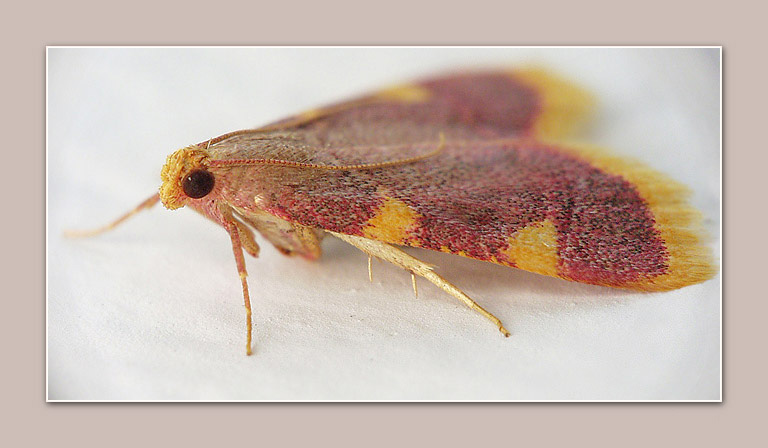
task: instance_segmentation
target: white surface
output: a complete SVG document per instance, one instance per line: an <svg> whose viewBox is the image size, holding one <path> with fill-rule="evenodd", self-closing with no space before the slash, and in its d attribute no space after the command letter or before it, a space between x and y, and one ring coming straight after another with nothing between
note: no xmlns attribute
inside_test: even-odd
<svg viewBox="0 0 768 448"><path fill-rule="evenodd" d="M469 66L506 66L522 61L543 63L595 90L602 104L593 126L584 139L640 159L691 187L694 205L703 210L717 258L720 238L719 51L695 49L50 49L48 57L48 387L49 399L487 400L650 399L720 399L720 275L706 283L663 294L642 294L572 283L454 256L415 250L416 255L439 266L438 271L502 319L514 335L505 340L489 322L421 279L419 298L413 296L408 273L374 261L374 284L367 282L366 256L340 241L326 238L323 258L317 263L283 257L261 238L262 257L247 260L254 310L254 357L244 356L245 316L237 274L227 233L188 209L171 213L159 206L98 238L66 241L60 234L66 228L91 228L113 219L157 190L161 165L172 150L234 130L254 127L318 105L419 76Z"/></svg>

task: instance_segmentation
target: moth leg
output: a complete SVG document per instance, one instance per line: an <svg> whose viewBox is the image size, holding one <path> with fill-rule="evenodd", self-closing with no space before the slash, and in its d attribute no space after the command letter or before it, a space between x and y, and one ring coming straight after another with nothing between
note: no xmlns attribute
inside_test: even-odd
<svg viewBox="0 0 768 448"><path fill-rule="evenodd" d="M413 271L411 274L412 284L413 290L416 297L418 298L418 291L417 286L415 273L414 275Z"/></svg>
<svg viewBox="0 0 768 448"><path fill-rule="evenodd" d="M242 246L249 254L257 259L260 252L260 246L255 242L253 231L244 224L238 221L234 220L233 223L237 228L240 237L240 241Z"/></svg>
<svg viewBox="0 0 768 448"><path fill-rule="evenodd" d="M372 257L369 253L368 258L368 267L369 281L371 282L373 281L372 272Z"/></svg>
<svg viewBox="0 0 768 448"><path fill-rule="evenodd" d="M159 194L154 194L154 195L145 200L133 209L112 222L96 229L80 231L78 230L70 230L64 231L64 236L70 238L91 237L108 231L113 229L120 224L134 215L145 209L149 209L159 201Z"/></svg>
<svg viewBox="0 0 768 448"><path fill-rule="evenodd" d="M251 343L252 339L252 312L247 282L246 278L247 274L243 252L242 238L238 229L239 226L237 222L232 216L230 211L222 209L222 212L225 218L224 222L225 227L229 234L231 239L232 247L242 287L244 301L244 305L246 309L246 318L247 332L246 351L247 355L252 355Z"/></svg>
<svg viewBox="0 0 768 448"><path fill-rule="evenodd" d="M498 318L484 309L463 292L434 272L432 266L419 260L394 246L371 239L332 232L328 232L361 250L367 254L385 260L410 272L414 275L418 275L428 280L449 294L458 299L474 310L493 322L504 336L509 337L509 333Z"/></svg>

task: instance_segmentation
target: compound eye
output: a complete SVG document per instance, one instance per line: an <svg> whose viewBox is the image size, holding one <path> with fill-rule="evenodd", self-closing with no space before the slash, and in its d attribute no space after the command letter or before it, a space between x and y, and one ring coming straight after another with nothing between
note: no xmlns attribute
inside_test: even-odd
<svg viewBox="0 0 768 448"><path fill-rule="evenodd" d="M196 170L189 173L182 181L182 187L184 192L188 197L196 199L204 197L211 192L214 186L214 176L206 170Z"/></svg>

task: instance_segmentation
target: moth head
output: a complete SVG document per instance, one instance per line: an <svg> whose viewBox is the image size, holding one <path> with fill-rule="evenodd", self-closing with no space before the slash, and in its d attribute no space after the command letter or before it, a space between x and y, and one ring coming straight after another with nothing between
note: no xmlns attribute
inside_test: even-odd
<svg viewBox="0 0 768 448"><path fill-rule="evenodd" d="M202 198L211 192L215 183L213 174L208 171L206 162L209 156L197 146L191 146L177 151L168 156L165 164L162 169L161 174L162 183L159 194L162 202L165 207L172 210L183 207L190 198L195 199Z"/></svg>

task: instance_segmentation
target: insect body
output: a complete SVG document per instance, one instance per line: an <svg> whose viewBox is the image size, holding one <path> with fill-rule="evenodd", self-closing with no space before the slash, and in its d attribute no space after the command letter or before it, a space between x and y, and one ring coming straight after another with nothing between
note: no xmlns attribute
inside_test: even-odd
<svg viewBox="0 0 768 448"><path fill-rule="evenodd" d="M259 252L254 229L285 254L315 259L321 255L320 240L326 233L341 238L371 256L386 260L430 281L490 319L504 335L510 335L501 322L419 260L396 248L395 244L442 251L574 281L614 287L653 291L673 289L709 279L715 269L696 229L695 212L686 204L683 187L635 163L592 149L552 142L577 126L591 108L588 94L541 70L518 71L459 74L398 87L284 120L259 129L234 132L173 152L163 168L161 190L124 218L159 201L171 210L187 205L223 226L228 231L240 275L247 312L247 352L251 352L251 312L243 250L256 257Z"/></svg>

